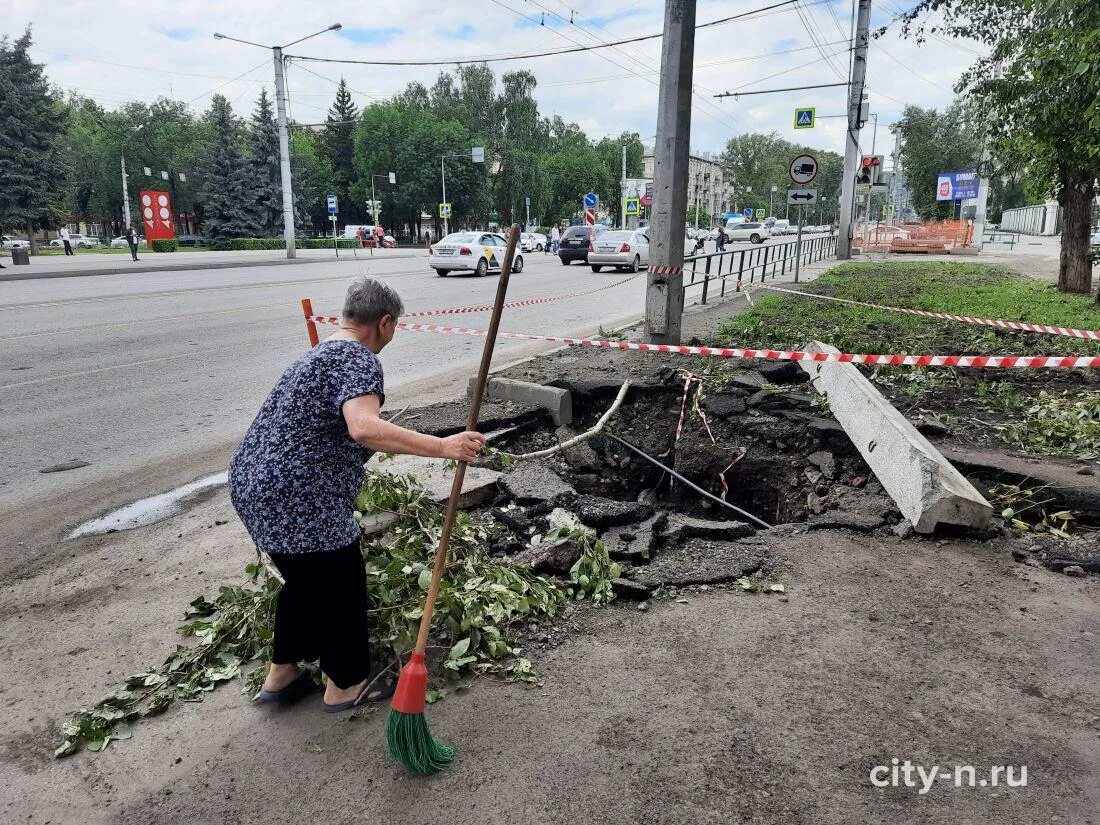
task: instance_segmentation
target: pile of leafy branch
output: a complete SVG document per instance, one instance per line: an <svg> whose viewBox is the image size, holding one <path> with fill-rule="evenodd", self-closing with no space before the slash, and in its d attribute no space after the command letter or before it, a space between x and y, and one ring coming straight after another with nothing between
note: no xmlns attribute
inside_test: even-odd
<svg viewBox="0 0 1100 825"><path fill-rule="evenodd" d="M535 574L528 565L500 565L486 554L487 527L473 523L468 514L460 513L451 537L448 566L441 585L432 623L432 649L447 650L440 665L443 675L488 674L514 681L536 681L532 664L508 638L511 623L551 617L569 600L588 598L599 605L612 599L610 580L619 574L602 542L584 530L554 530L534 541L573 541L582 551L566 585ZM131 724L164 711L176 701L199 701L219 684L239 676L243 667L270 657L275 603L281 584L276 571L261 560L247 566L249 585L223 586L212 602L200 596L192 603L180 632L190 643L180 645L160 666L127 678L119 690L90 707L77 711L63 725L55 756L67 756L84 748L98 752L113 740L129 738ZM356 504L362 514L390 512L400 517L389 530L363 545L375 661L385 662L405 655L413 646L442 526L442 510L426 496L414 477L369 472ZM263 668L256 667L246 676L244 692L253 692L263 679Z"/></svg>
<svg viewBox="0 0 1100 825"><path fill-rule="evenodd" d="M1068 456L1088 460L1100 458L1100 391L1077 396L1066 393L1049 393L1043 390L1035 401L1023 411L1023 415L1003 428L1003 437L1009 443L1033 454Z"/></svg>

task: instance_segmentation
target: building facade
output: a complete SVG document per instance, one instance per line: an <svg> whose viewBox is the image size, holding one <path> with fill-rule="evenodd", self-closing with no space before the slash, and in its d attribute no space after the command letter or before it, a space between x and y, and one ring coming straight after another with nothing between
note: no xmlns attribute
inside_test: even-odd
<svg viewBox="0 0 1100 825"><path fill-rule="evenodd" d="M693 151L689 156L687 200L689 211L697 205L700 210L710 215L712 225L715 220L733 209L734 201L732 182L728 182L714 153ZM647 152L644 156L644 177L652 179L654 175L654 158L652 152Z"/></svg>

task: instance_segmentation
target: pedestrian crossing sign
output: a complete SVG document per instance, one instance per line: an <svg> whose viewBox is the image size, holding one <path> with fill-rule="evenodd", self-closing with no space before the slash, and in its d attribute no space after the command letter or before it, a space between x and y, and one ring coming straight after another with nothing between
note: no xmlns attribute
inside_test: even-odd
<svg viewBox="0 0 1100 825"><path fill-rule="evenodd" d="M794 128L799 129L807 129L814 128L816 107L802 107L795 110Z"/></svg>
<svg viewBox="0 0 1100 825"><path fill-rule="evenodd" d="M628 215L635 216L640 214L639 201L639 197L629 197L625 199L625 214Z"/></svg>
<svg viewBox="0 0 1100 825"><path fill-rule="evenodd" d="M451 203L447 202L439 203L439 218L449 218L451 215Z"/></svg>
<svg viewBox="0 0 1100 825"><path fill-rule="evenodd" d="M760 208L756 210L755 216L757 220L762 220L765 218L767 213L765 209Z"/></svg>

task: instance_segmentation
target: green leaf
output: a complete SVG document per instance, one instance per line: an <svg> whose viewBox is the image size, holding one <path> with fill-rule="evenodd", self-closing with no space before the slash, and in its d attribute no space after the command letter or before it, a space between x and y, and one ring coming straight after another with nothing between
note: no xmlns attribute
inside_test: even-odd
<svg viewBox="0 0 1100 825"><path fill-rule="evenodd" d="M420 573L418 577L418 586L423 591L427 591L430 586L432 575L432 571L426 567Z"/></svg>
<svg viewBox="0 0 1100 825"><path fill-rule="evenodd" d="M455 660L465 656L470 646L471 641L469 637L465 637L459 641L452 647L448 656L448 660Z"/></svg>

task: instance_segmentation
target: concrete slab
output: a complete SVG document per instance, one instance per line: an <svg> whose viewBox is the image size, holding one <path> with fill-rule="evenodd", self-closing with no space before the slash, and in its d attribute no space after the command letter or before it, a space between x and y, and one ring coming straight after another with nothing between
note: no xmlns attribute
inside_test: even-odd
<svg viewBox="0 0 1100 825"><path fill-rule="evenodd" d="M548 410L554 423L559 426L571 424L573 419L572 396L569 390L561 388L547 386L513 379L492 377L488 380L485 398L490 399L497 399L538 406ZM468 393L472 393L477 377L471 377L468 388Z"/></svg>
<svg viewBox="0 0 1100 825"><path fill-rule="evenodd" d="M434 501L443 502L449 497L455 469L446 466L443 459L403 455L394 456L391 460L380 461L377 454L367 462L366 468L396 475L410 474L416 477ZM497 494L496 483L502 473L487 468L467 467L459 504L460 508L474 507L491 499Z"/></svg>
<svg viewBox="0 0 1100 825"><path fill-rule="evenodd" d="M829 362L800 362L818 391L827 395L832 412L875 475L917 532L930 533L941 523L984 529L989 526L993 507L932 444L912 426L852 364ZM807 350L836 353L835 348L817 341L807 344Z"/></svg>

